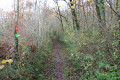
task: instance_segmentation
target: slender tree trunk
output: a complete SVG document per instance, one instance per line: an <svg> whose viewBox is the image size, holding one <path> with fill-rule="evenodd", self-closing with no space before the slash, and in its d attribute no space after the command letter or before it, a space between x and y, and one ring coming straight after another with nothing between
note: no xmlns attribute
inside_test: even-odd
<svg viewBox="0 0 120 80"><path fill-rule="evenodd" d="M119 32L119 36L118 36L120 41L120 12L118 11L120 11L119 8L119 0L116 0L116 9L118 16L118 24ZM119 53L120 51L120 42L119 40Z"/></svg>
<svg viewBox="0 0 120 80"><path fill-rule="evenodd" d="M113 18L113 13L111 9L111 22ZM113 7L113 1L110 1L111 6Z"/></svg>
<svg viewBox="0 0 120 80"><path fill-rule="evenodd" d="M77 18L76 12L75 11L75 7L73 10L71 7L71 11L73 19L73 26L75 31L75 29L79 30L80 28L79 22ZM71 6L75 6L74 5L73 2L72 4L73 0L70 0L71 4Z"/></svg>
<svg viewBox="0 0 120 80"><path fill-rule="evenodd" d="M120 15L118 16L119 28L119 33L120 31Z"/></svg>
<svg viewBox="0 0 120 80"><path fill-rule="evenodd" d="M101 16L99 4L98 0L95 1L96 6L96 10L98 18L98 20L100 23L100 25L102 21Z"/></svg>
<svg viewBox="0 0 120 80"><path fill-rule="evenodd" d="M64 30L63 21L61 16L60 15L60 20L62 28L63 32Z"/></svg>
<svg viewBox="0 0 120 80"><path fill-rule="evenodd" d="M101 9L100 10L102 17L102 23L104 27L106 25L106 21L105 10L104 0L100 0L100 4L99 5Z"/></svg>
<svg viewBox="0 0 120 80"><path fill-rule="evenodd" d="M116 0L116 9L118 16L118 24L120 24L120 21L119 22L120 18L119 7L119 0ZM119 32L120 30L120 25L119 26Z"/></svg>
<svg viewBox="0 0 120 80"><path fill-rule="evenodd" d="M15 38L15 52L17 56L18 50L18 39L17 34L18 36L18 29L17 31L18 27L18 23L19 13L19 0L17 0L17 12L15 24L15 30L14 34Z"/></svg>
<svg viewBox="0 0 120 80"><path fill-rule="evenodd" d="M93 23L95 20L95 11L93 7L92 6L93 10Z"/></svg>
<svg viewBox="0 0 120 80"><path fill-rule="evenodd" d="M85 8L83 6L83 11L85 19L85 21L88 28L88 26L87 23L88 25L87 20L87 16L85 12Z"/></svg>
<svg viewBox="0 0 120 80"><path fill-rule="evenodd" d="M60 18L59 19L61 23L62 29L64 32L63 20L62 21L62 16L60 12L60 8L58 7L59 5L58 6L58 1L52 0L57 4L59 16Z"/></svg>
<svg viewBox="0 0 120 80"><path fill-rule="evenodd" d="M64 30L64 29L62 17L63 16L59 15L62 28L63 32ZM61 14L60 11L59 6L58 9L59 14ZM57 4L58 6L58 1Z"/></svg>

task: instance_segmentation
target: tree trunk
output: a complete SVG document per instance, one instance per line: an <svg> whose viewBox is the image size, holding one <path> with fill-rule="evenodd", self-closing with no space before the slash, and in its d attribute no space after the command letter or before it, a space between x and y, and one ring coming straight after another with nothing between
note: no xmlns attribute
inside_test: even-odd
<svg viewBox="0 0 120 80"><path fill-rule="evenodd" d="M100 10L102 17L102 23L104 27L106 24L106 20L105 16L106 18L105 13L105 9L104 0L100 0L100 5L99 5L101 9Z"/></svg>
<svg viewBox="0 0 120 80"><path fill-rule="evenodd" d="M116 0L116 9L118 16L118 24L119 32L119 36L118 36L120 41L120 37L119 38L120 35L120 14L119 10L120 12L119 7L119 0ZM120 51L120 42L119 40L119 53Z"/></svg>
<svg viewBox="0 0 120 80"><path fill-rule="evenodd" d="M57 4L59 16L60 18L59 19L61 23L62 29L64 32L63 20L62 21L62 16L60 12L60 8L58 7L59 5L58 6L58 1L52 0Z"/></svg>
<svg viewBox="0 0 120 80"><path fill-rule="evenodd" d="M98 20L100 23L100 25L102 21L101 16L99 4L98 0L95 1L95 2L97 15L98 19Z"/></svg>
<svg viewBox="0 0 120 80"><path fill-rule="evenodd" d="M15 52L17 56L18 50L18 36L17 38L18 32L18 24L19 12L19 0L17 0L17 12L15 24L15 30L14 34L15 38Z"/></svg>
<svg viewBox="0 0 120 80"><path fill-rule="evenodd" d="M84 6L83 9L83 11L85 19L85 22L87 26L88 27L87 23L88 24L87 22L87 18Z"/></svg>
<svg viewBox="0 0 120 80"><path fill-rule="evenodd" d="M71 8L71 11L73 19L73 26L75 31L75 29L79 30L80 28L80 27L77 17L76 13L74 8ZM71 6L75 6L74 5L72 2L74 1L70 0L71 4Z"/></svg>

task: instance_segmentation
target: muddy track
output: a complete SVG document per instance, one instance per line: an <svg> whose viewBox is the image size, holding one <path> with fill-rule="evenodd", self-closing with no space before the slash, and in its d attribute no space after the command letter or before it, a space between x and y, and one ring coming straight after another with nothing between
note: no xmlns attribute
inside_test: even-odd
<svg viewBox="0 0 120 80"><path fill-rule="evenodd" d="M53 51L55 54L54 58L55 62L55 79L58 80L64 80L64 61L63 53L62 49L63 51L62 47L61 43L60 43L58 38L56 37L54 37L53 40Z"/></svg>

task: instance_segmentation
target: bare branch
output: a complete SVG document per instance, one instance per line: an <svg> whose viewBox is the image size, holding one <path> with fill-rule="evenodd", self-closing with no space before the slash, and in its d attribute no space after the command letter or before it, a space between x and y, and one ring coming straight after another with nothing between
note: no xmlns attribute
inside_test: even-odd
<svg viewBox="0 0 120 80"><path fill-rule="evenodd" d="M108 0L105 1L109 4L109 5L112 11L118 16L120 15L115 11L111 5Z"/></svg>

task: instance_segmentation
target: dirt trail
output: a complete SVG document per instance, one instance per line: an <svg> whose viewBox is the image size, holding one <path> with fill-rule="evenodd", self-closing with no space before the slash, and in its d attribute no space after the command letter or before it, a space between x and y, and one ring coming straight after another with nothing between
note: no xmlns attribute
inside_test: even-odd
<svg viewBox="0 0 120 80"><path fill-rule="evenodd" d="M58 80L64 80L64 60L63 53L62 49L63 51L62 46L57 37L55 36L53 39L53 51L55 54L55 59L54 57L55 63L55 79Z"/></svg>

